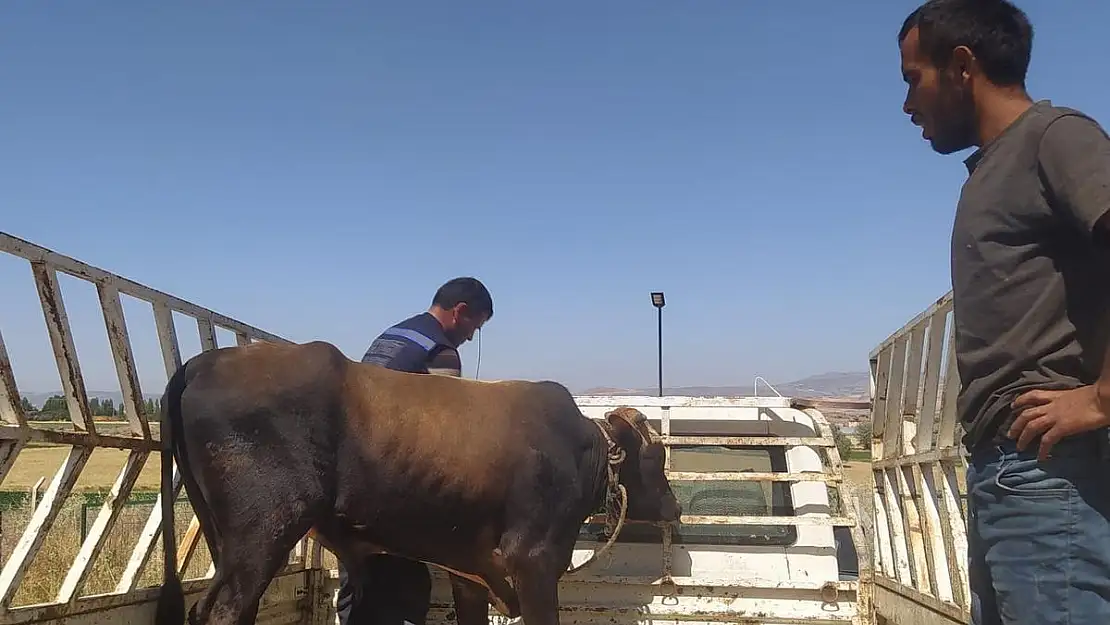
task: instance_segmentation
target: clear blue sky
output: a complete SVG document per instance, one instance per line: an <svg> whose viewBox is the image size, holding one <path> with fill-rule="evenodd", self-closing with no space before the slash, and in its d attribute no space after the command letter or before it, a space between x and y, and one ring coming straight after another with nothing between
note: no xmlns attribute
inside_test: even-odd
<svg viewBox="0 0 1110 625"><path fill-rule="evenodd" d="M0 229L297 340L325 339L356 359L384 326L426 307L436 286L453 275L476 274L493 290L497 314L484 331L481 378L550 378L572 387L651 385L655 379L655 315L648 292L666 290L665 343L668 384L750 384L753 374L780 381L830 370L865 370L869 349L948 289L949 231L966 155L934 155L904 114L895 34L915 1L498 2L295 3L10 3L0 11ZM1029 84L1033 95L1080 108L1110 124L1104 25L1110 22L1110 3L1021 0L1037 29ZM24 391L59 387L27 267L0 257L0 324ZM64 280L89 389L116 387L92 289ZM128 305L146 392L163 383L151 322ZM187 354L197 350L195 332L179 324ZM477 348L464 347L465 374L473 376Z"/></svg>

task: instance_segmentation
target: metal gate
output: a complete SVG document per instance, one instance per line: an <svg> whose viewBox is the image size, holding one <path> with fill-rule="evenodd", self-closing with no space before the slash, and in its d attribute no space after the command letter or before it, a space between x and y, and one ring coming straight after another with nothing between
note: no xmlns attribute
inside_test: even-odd
<svg viewBox="0 0 1110 625"><path fill-rule="evenodd" d="M114 587L91 596L84 588L110 537L117 531L121 512L127 505L137 479L151 454L159 458L158 417L147 413L121 297L126 296L150 308L167 378L182 362L178 336L178 318L195 327L202 351L217 348L217 328L232 332L238 345L259 341L288 342L282 338L207 309L0 232L0 251L26 261L36 290L59 375L70 422L63 427L50 427L28 419L2 334L0 336L0 481L6 477L21 456L48 447L65 450L62 460L0 570L0 623L29 623L73 617L73 622L105 622L105 611L112 610L111 622L149 622L155 588L141 588L140 579L153 558L161 559L160 549L155 549L162 526L160 495L153 503L122 570L113 572ZM61 273L95 287L120 389L126 426L119 432L101 431L103 421L94 420L59 279ZM122 450L127 458L74 553L64 555L65 562L49 562L65 573L47 584L51 598L33 597L31 601L15 602L31 568L89 462L97 450ZM258 622L301 622L298 600L311 580L304 570L304 557L295 557L272 586ZM187 593L200 592L211 573L185 576L201 536L195 514L181 538L177 567L185 577ZM183 488L175 466L173 491L175 500ZM3 294L10 298L14 288Z"/></svg>
<svg viewBox="0 0 1110 625"><path fill-rule="evenodd" d="M970 622L966 532L965 479L966 464L955 404L959 383L954 353L951 292L883 341L870 355L873 406L872 461L874 484L876 613L899 625Z"/></svg>

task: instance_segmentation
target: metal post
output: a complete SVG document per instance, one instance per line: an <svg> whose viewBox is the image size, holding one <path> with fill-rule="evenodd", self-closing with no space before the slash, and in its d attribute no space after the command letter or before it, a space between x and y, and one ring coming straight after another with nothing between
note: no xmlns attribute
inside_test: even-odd
<svg viewBox="0 0 1110 625"><path fill-rule="evenodd" d="M664 389L663 385L662 334L662 310L665 305L665 297L663 292L651 292L652 305L657 308L658 316L658 396L662 398Z"/></svg>
<svg viewBox="0 0 1110 625"><path fill-rule="evenodd" d="M658 375L658 396L663 397L663 354L662 331L662 315L663 311L662 307L658 307Z"/></svg>

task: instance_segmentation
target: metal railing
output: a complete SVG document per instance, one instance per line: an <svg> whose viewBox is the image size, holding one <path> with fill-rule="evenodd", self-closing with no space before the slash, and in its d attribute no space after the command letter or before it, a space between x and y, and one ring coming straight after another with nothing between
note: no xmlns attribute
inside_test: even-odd
<svg viewBox="0 0 1110 625"><path fill-rule="evenodd" d="M665 472L669 480L678 481L820 483L836 492L840 508L779 516L753 515L683 515L680 522L685 525L829 527L848 527L861 554L868 552L870 530L860 517L856 499L849 491L843 479L843 463L830 425L818 410L781 396L775 397L726 398L677 397L576 397L576 402L586 415L598 418L601 410L628 405L643 412L659 431L659 440L669 449L676 447L778 447L785 451L797 447L813 449L823 466L823 471L784 472L748 471L725 472L713 471L675 471L671 469L672 453L666 455ZM730 579L727 571L721 571L719 579L709 580L699 577L672 577L672 525L660 524L659 528L662 534L660 575L650 584L674 589L678 587L730 586L734 589L786 589L821 592L827 601L834 601L838 592L849 591L856 605L855 614L846 618L829 614L812 622L837 622L870 623L871 599L871 565L869 556L860 558L858 579L854 581L833 581L817 579L794 579L787 581L746 580ZM671 411L691 409L757 409L761 412L789 409L801 410L811 419L816 436L778 436L774 435L722 436L709 434L675 435ZM739 615L726 609L715 613L698 610L698 619L734 621ZM605 515L595 515L587 518L587 523L604 523ZM597 581L619 582L626 580L595 577ZM767 615L768 622L778 622L779 615ZM643 523L629 520L625 526ZM811 622L808 618L797 622Z"/></svg>
<svg viewBox="0 0 1110 625"><path fill-rule="evenodd" d="M122 293L151 306L166 377L170 377L182 361L173 313L194 319L202 351L218 347L216 328L233 332L238 346L257 341L289 342L283 338L173 296L97 268L0 231L0 252L26 260L34 280L72 426L64 430L40 427L27 419L0 326L0 482L5 478L29 444L47 444L69 447L68 452L34 509L16 545L0 569L0 622L10 620L14 611L32 609L62 615L58 608L82 598L83 586L118 519L151 452L159 453L159 439L151 433L150 421L158 416L147 414L121 299ZM109 448L127 451L127 459L84 536L77 554L70 565L51 605L13 608L12 601L52 526L95 450ZM59 281L59 271L95 286L123 400L123 411L129 430L125 436L99 433L93 417ZM159 493L112 594L119 595L134 590L161 533L162 523ZM200 538L198 518L194 515L179 549L177 567L184 574ZM173 487L175 501L183 488L175 465Z"/></svg>
<svg viewBox="0 0 1110 625"><path fill-rule="evenodd" d="M969 622L969 601L966 533L962 483L966 466L955 403L959 382L954 353L952 297L950 292L883 341L870 355L872 410L872 464L875 487L875 577L877 585L960 622Z"/></svg>
<svg viewBox="0 0 1110 625"><path fill-rule="evenodd" d="M759 397L759 384L761 382L768 388L778 397L783 397L783 395L769 382L762 376L755 376L753 383L753 397Z"/></svg>

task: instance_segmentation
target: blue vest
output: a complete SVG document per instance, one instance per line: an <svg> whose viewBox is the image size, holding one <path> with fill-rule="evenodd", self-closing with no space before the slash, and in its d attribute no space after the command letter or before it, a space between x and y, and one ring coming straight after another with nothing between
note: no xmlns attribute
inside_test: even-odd
<svg viewBox="0 0 1110 625"><path fill-rule="evenodd" d="M453 346L444 333L439 323L430 313L425 312L409 318L387 329L373 341L362 358L363 363L377 364L391 369L416 373L428 373L428 363L445 347Z"/></svg>

